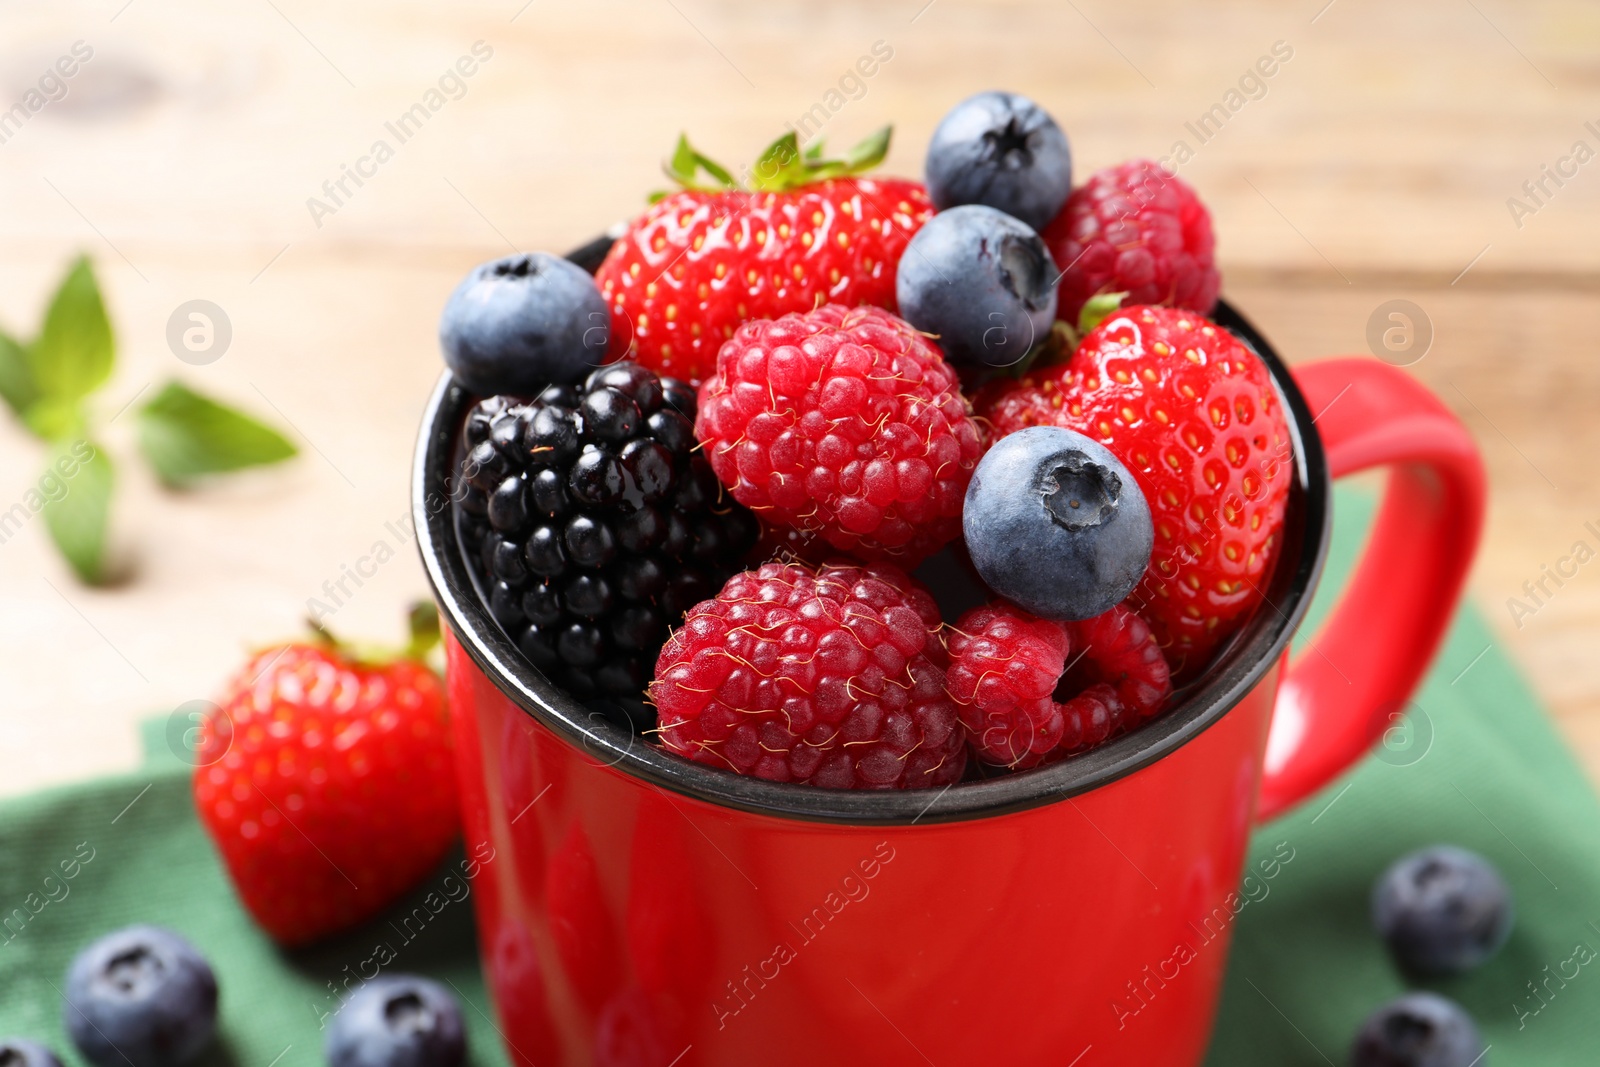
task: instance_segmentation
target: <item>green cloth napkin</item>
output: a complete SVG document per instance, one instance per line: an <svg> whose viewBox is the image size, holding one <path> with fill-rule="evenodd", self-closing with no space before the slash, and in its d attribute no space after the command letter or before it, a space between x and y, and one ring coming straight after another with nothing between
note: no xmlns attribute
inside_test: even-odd
<svg viewBox="0 0 1600 1067"><path fill-rule="evenodd" d="M1493 961L1469 977L1430 984L1471 1009L1492 1047L1485 1065L1568 1065L1593 1061L1600 1038L1600 966L1578 964L1578 945L1600 953L1600 806L1535 700L1469 608L1458 619L1443 657L1415 703L1423 714L1347 778L1257 834L1252 862L1277 854L1275 877L1257 880L1237 918L1232 962L1209 1066L1345 1064L1350 1037L1368 1010L1407 987L1367 925L1370 883L1389 862L1410 848L1445 840L1477 850L1497 863L1515 892L1519 916L1510 943ZM169 754L160 720L146 736L151 758L139 772L0 803L0 1034L30 1036L55 1048L69 1067L86 1067L61 1030L61 977L74 951L101 933L135 921L167 925L188 935L214 962L222 989L221 1040L203 1067L315 1067L322 1063L319 1020L336 1005L335 992L383 940L398 952L393 970L424 973L453 986L463 1002L475 1067L505 1065L475 950L470 899L450 902L418 933L399 930L385 918L312 952L281 954L242 912L189 804L187 769ZM1341 492L1333 556L1319 605L1325 607L1359 549L1372 506L1365 496ZM454 858L395 911L409 912L457 866ZM1096 1063L1118 1063L1111 1048Z"/></svg>

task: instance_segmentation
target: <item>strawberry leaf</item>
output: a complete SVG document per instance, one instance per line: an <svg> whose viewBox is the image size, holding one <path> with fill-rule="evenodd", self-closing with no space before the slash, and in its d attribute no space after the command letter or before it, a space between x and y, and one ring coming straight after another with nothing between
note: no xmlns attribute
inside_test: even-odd
<svg viewBox="0 0 1600 1067"><path fill-rule="evenodd" d="M671 158L663 164L664 173L682 188L706 191L736 190L740 187L727 169L695 150L685 134L681 134ZM717 184L706 184L698 178L702 170Z"/></svg>
<svg viewBox="0 0 1600 1067"><path fill-rule="evenodd" d="M1089 298L1083 306L1078 317L1077 332L1080 337L1085 336L1118 310L1123 300L1128 296L1128 292L1099 293Z"/></svg>
<svg viewBox="0 0 1600 1067"><path fill-rule="evenodd" d="M799 147L797 133L791 131L777 138L760 156L752 169L751 188L756 191L779 191L805 184L809 179L810 163Z"/></svg>
<svg viewBox="0 0 1600 1067"><path fill-rule="evenodd" d="M438 609L432 601L417 601L408 609L409 642L402 653L403 658L422 661L439 642L442 635Z"/></svg>
<svg viewBox="0 0 1600 1067"><path fill-rule="evenodd" d="M250 416L197 393L178 382L170 382L139 411L139 438L142 451L162 481L172 487L185 487L203 476L278 462L294 456L298 450L283 435Z"/></svg>
<svg viewBox="0 0 1600 1067"><path fill-rule="evenodd" d="M877 166L886 158L892 138L892 126L885 126L867 137L853 147L847 152L843 162L848 169L845 173L854 174L869 170Z"/></svg>
<svg viewBox="0 0 1600 1067"><path fill-rule="evenodd" d="M98 584L105 579L105 560L110 504L114 482L112 462L106 451L83 439L69 441L64 438L54 443L50 466L38 483L43 488L48 484L60 486L59 495L47 494L42 513L53 541L81 580L90 584Z"/></svg>
<svg viewBox="0 0 1600 1067"><path fill-rule="evenodd" d="M751 186L755 191L777 192L790 190L821 181L858 174L876 167L887 155L893 128L885 126L851 148L842 160L823 159L820 142L803 153L799 148L797 135L793 130L773 142L755 165Z"/></svg>
<svg viewBox="0 0 1600 1067"><path fill-rule="evenodd" d="M99 387L110 376L114 358L114 339L99 288L89 260L81 255L72 265L48 308L39 339L26 350L31 374L41 397L67 404L79 400Z"/></svg>

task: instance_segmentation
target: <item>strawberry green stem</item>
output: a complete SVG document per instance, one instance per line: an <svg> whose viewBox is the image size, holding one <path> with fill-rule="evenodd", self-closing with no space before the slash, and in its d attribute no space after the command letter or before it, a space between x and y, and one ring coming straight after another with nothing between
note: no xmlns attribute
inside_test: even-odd
<svg viewBox="0 0 1600 1067"><path fill-rule="evenodd" d="M802 151L797 135L793 130L777 138L757 159L741 183L729 170L696 150L682 134L672 155L662 166L667 176L683 189L710 192L733 191L762 192L785 192L818 182L863 173L879 165L888 153L893 127L885 126L853 147L840 159L825 159L821 141Z"/></svg>

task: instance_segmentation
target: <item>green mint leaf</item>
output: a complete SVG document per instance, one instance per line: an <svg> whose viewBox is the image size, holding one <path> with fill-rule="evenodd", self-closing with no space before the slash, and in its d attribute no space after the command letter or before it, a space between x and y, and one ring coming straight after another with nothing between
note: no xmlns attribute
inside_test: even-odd
<svg viewBox="0 0 1600 1067"><path fill-rule="evenodd" d="M50 466L38 481L38 491L44 496L43 513L52 540L81 580L96 585L105 579L105 561L110 505L114 481L112 464L108 452L83 438L62 438L53 445Z"/></svg>
<svg viewBox="0 0 1600 1067"><path fill-rule="evenodd" d="M23 416L24 423L39 438L51 441L79 433L84 424L84 419L81 406L76 399L65 399L42 395L30 405Z"/></svg>
<svg viewBox="0 0 1600 1067"><path fill-rule="evenodd" d="M176 381L170 382L139 410L139 438L141 449L161 480L172 487L184 487L202 476L277 462L294 456L298 450L283 435L250 416L201 395Z"/></svg>
<svg viewBox="0 0 1600 1067"><path fill-rule="evenodd" d="M1122 302L1129 294L1124 292L1098 294L1092 297L1083 305L1078 318L1077 331L1080 337L1085 336L1118 310Z"/></svg>
<svg viewBox="0 0 1600 1067"><path fill-rule="evenodd" d="M0 332L0 396L16 415L23 416L38 398L39 392L25 349L10 336Z"/></svg>
<svg viewBox="0 0 1600 1067"><path fill-rule="evenodd" d="M27 351L32 375L41 396L63 402L76 402L103 384L112 371L114 355L113 333L90 261L81 255L72 265L47 310L40 336Z"/></svg>

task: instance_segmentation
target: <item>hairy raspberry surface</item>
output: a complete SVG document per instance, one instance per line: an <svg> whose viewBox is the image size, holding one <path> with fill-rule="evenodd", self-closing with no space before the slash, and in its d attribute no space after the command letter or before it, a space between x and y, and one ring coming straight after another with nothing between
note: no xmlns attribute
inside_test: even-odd
<svg viewBox="0 0 1600 1067"><path fill-rule="evenodd" d="M807 313L745 323L719 352L715 374L702 385L696 432L711 457L712 467L734 498L766 519L820 537L833 547L863 559L891 561L910 568L959 535L963 497L982 450L979 430L959 389L958 378L932 343L902 320L880 309L825 305Z"/></svg>
<svg viewBox="0 0 1600 1067"><path fill-rule="evenodd" d="M1002 602L968 612L949 636L948 689L979 758L987 763L1022 769L1094 747L1153 716L1172 691L1165 660L1146 623L1120 606L1090 620L1066 623L1040 619ZM1071 694L1059 700L1063 688Z"/></svg>
<svg viewBox="0 0 1600 1067"><path fill-rule="evenodd" d="M1085 301L1100 292L1128 292L1127 304L1165 304L1209 314L1218 296L1221 280L1214 261L1214 239L1210 215L1190 186L1151 161L1139 159L1097 172L1071 194L1066 204L1041 234L1063 274L1059 286L1058 318L1074 324Z"/></svg>
<svg viewBox="0 0 1600 1067"><path fill-rule="evenodd" d="M849 177L824 181L786 192L677 192L653 206L615 243L595 278L612 309L611 352L620 358L625 352L656 371L698 384L714 367L718 349L745 320L808 310L824 300L845 305L867 304L894 309L897 265L910 239L934 210L921 184L905 180Z"/></svg>
<svg viewBox="0 0 1600 1067"><path fill-rule="evenodd" d="M811 567L797 563L769 563L731 578L717 597L697 605L662 650L651 691L658 712L660 740L671 751L694 760L762 778L834 788L877 789L937 787L958 781L965 767L965 737L945 685L939 615L931 597L902 572L885 565Z"/></svg>

